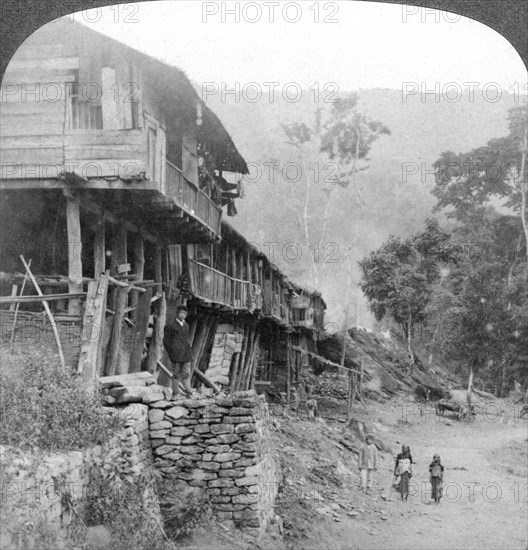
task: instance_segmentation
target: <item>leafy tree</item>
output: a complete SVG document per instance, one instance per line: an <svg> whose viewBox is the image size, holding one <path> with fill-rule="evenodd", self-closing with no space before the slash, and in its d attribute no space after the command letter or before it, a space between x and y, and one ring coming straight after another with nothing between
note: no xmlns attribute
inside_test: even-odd
<svg viewBox="0 0 528 550"><path fill-rule="evenodd" d="M304 176L302 190L295 189L296 199L290 201L290 208L298 221L306 245L308 249L325 242L332 210L332 205L337 189L346 189L355 179L357 174L368 169L368 156L374 143L380 136L390 134L388 128L378 121L370 119L361 107L358 94L353 93L339 99L328 112L316 111L313 124L309 127L304 121L281 125L288 142L295 150L302 164ZM312 172L308 170L306 158L314 159L318 155L323 155L327 162L324 166L332 168L332 177L328 177L321 181L312 181ZM354 189L354 204L359 207L359 212L353 218L352 243L347 243L340 236L341 232L334 237L337 242L341 241L341 249L349 250L350 244L355 248L362 205L360 188L356 185ZM350 290L352 286L352 270L350 265L350 253L345 253L344 258L346 272L345 319L348 319L349 312ZM312 284L319 287L320 277L319 267L314 255L311 255ZM315 210L323 208L319 216L314 216ZM314 192L315 183L320 185ZM331 274L335 277L335 271Z"/></svg>
<svg viewBox="0 0 528 550"><path fill-rule="evenodd" d="M414 363L414 354L412 348L412 336L415 325L424 321L427 307L431 299L433 287L441 275L442 266L458 261L458 248L449 241L449 234L442 230L436 220L431 219L426 221L426 228L423 232L406 239L391 238L378 249L374 251L359 264L362 272L361 288L369 301L370 308L379 322L388 314L402 327L402 331L407 340L409 357Z"/></svg>
<svg viewBox="0 0 528 550"><path fill-rule="evenodd" d="M435 164L436 185L432 192L438 200L435 210L451 208L448 215L475 231L486 218L490 210L494 210L499 202L519 215L525 240L526 254L528 259L528 214L527 191L527 172L526 159L528 151L528 112L526 106L510 108L509 115L509 134L505 137L490 140L486 145L472 150L467 153L456 154L451 151L444 152Z"/></svg>

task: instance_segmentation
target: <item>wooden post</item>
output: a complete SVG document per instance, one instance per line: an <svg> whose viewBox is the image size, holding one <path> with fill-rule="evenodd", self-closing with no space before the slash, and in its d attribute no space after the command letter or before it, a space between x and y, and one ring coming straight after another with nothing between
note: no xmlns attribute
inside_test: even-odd
<svg viewBox="0 0 528 550"><path fill-rule="evenodd" d="M148 327L152 294L152 288L148 287L146 292L142 293L139 297L137 303L136 317L134 329L133 341L130 350L129 373L140 372L143 352L145 345Z"/></svg>
<svg viewBox="0 0 528 550"><path fill-rule="evenodd" d="M82 262L81 258L82 248L80 218L80 203L79 199L70 194L66 194L66 207L67 227L68 249L68 271L69 293L76 294L82 292ZM68 313L72 315L80 315L81 311L80 299L70 299L68 305Z"/></svg>
<svg viewBox="0 0 528 550"><path fill-rule="evenodd" d="M144 241L141 229L136 236L134 247L134 262L133 273L135 273L138 281L143 280L144 276L145 257L144 256ZM130 306L135 308L138 304L138 292L132 291L130 297ZM137 313L134 309L131 314L131 319L135 321L137 318Z"/></svg>
<svg viewBox="0 0 528 550"><path fill-rule="evenodd" d="M193 345L196 331L197 323L197 318L195 317L192 322L190 326L189 335L191 346Z"/></svg>
<svg viewBox="0 0 528 550"><path fill-rule="evenodd" d="M128 295L130 287L127 288L119 287L114 291L116 294L116 303L114 317L112 325L112 331L108 348L105 375L107 376L111 376L115 374L118 360L122 329L122 324Z"/></svg>
<svg viewBox="0 0 528 550"><path fill-rule="evenodd" d="M153 335L151 339L151 343L149 347L147 359L147 370L153 374L156 373L158 361L160 360L163 353L163 345L164 329L166 320L167 304L164 291L158 303L158 313L155 320Z"/></svg>
<svg viewBox="0 0 528 550"><path fill-rule="evenodd" d="M254 347L253 356L251 362L251 369L250 382L249 389L255 389L256 373L258 364L258 360L260 353L260 332L257 332L256 341Z"/></svg>
<svg viewBox="0 0 528 550"><path fill-rule="evenodd" d="M160 283L164 282L163 281L162 266L162 249L159 243L156 245L155 258L155 282Z"/></svg>
<svg viewBox="0 0 528 550"><path fill-rule="evenodd" d="M195 330L195 334L194 339L192 346L192 367L198 369L199 364L201 356L201 348L204 340L206 336L207 327L208 323L208 318L203 318Z"/></svg>
<svg viewBox="0 0 528 550"><path fill-rule="evenodd" d="M13 285L12 286L11 297L17 297L18 285L15 284ZM11 303L13 304L10 304L9 311L14 311L16 310L16 306L15 303Z"/></svg>
<svg viewBox="0 0 528 550"><path fill-rule="evenodd" d="M249 362L251 355L253 343L254 335L254 329L252 326L249 330L248 340L243 361L241 365L241 370L239 374L239 379L237 385L237 390L242 390L242 391L246 389L246 383L248 376L248 368Z"/></svg>
<svg viewBox="0 0 528 550"><path fill-rule="evenodd" d="M240 353L239 353L232 374L231 372L230 387L230 392L236 391L237 385L241 370L244 360L248 342L250 327L245 325L243 339Z"/></svg>
<svg viewBox="0 0 528 550"><path fill-rule="evenodd" d="M42 303L47 314L54 333L55 338L58 350L59 357L61 365L64 369L65 365L65 360L59 335L57 326L54 319L49 306L48 302L44 300ZM44 296L37 282L23 256L21 255L20 257L22 261L28 275L31 279L34 286L39 296Z"/></svg>
<svg viewBox="0 0 528 550"><path fill-rule="evenodd" d="M250 259L250 253L248 249L246 252L246 271L247 279L251 284L252 280L251 266Z"/></svg>
<svg viewBox="0 0 528 550"><path fill-rule="evenodd" d="M82 328L82 336L81 349L77 368L77 372L81 374L86 392L90 395L94 395L97 390L97 379L101 373L103 332L105 328L105 315L108 286L108 272L99 276L93 281L89 283L88 288L86 305Z"/></svg>
<svg viewBox="0 0 528 550"><path fill-rule="evenodd" d="M97 279L100 275L106 271L106 253L105 230L105 220L103 215L98 223L95 233L94 240L94 278Z"/></svg>

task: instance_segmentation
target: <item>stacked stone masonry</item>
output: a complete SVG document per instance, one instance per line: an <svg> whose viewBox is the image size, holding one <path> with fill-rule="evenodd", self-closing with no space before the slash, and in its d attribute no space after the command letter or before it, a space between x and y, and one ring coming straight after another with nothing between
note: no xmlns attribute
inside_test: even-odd
<svg viewBox="0 0 528 550"><path fill-rule="evenodd" d="M125 472L136 478L154 462L149 439L148 410L147 405L134 403L122 408L106 408L107 414L118 414L124 422L124 430L101 446L96 446L82 451L29 455L8 447L0 446L0 467L6 475L12 473L17 481L7 486L6 502L18 508L27 507L28 512L37 506L38 511L46 520L48 524L60 531L65 530L71 519L71 508L67 499L62 498L67 491L74 506L82 505L83 500L86 496L92 467L96 458L104 458L106 454L118 450L127 458ZM161 513L155 488L151 487L143 495L146 506L155 522L162 525ZM15 533L10 533L10 525L3 525L0 529L0 534L10 540L13 548L25 548L17 545Z"/></svg>
<svg viewBox="0 0 528 550"><path fill-rule="evenodd" d="M232 523L241 528L264 529L274 514L274 504L278 488L279 474L268 434L269 413L265 401L251 390L244 392L237 392L229 396L197 400L161 401L151 403L149 413L150 435L154 456L154 464L163 474L184 481L190 486L203 488L210 501L214 512L219 520Z"/></svg>
<svg viewBox="0 0 528 550"><path fill-rule="evenodd" d="M218 384L229 385L229 376L233 355L241 352L244 336L244 332L243 328L227 324L221 324L217 326L208 366L205 375L212 381Z"/></svg>

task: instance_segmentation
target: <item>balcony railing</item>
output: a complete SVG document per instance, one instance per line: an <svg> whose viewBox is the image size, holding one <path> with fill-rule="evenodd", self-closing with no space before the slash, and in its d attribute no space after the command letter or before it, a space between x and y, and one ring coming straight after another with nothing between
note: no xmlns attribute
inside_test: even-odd
<svg viewBox="0 0 528 550"><path fill-rule="evenodd" d="M189 214L196 218L209 228L219 235L221 231L221 207L217 205L201 190L186 179L181 171L167 160L166 165L166 179L163 192L168 196L172 198Z"/></svg>
<svg viewBox="0 0 528 550"><path fill-rule="evenodd" d="M189 280L191 293L202 299L231 307L235 309L247 309L251 311L262 308L262 293L259 286L248 281L234 278L211 267L191 259L189 259Z"/></svg>

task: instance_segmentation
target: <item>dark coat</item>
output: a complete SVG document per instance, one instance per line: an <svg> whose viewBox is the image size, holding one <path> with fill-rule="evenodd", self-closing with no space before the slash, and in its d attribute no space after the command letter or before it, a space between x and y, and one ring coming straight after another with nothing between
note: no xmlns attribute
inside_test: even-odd
<svg viewBox="0 0 528 550"><path fill-rule="evenodd" d="M165 326L163 344L170 358L171 362L188 362L192 360L192 351L190 343L189 330L189 326L185 321L182 327L176 319L173 322Z"/></svg>

